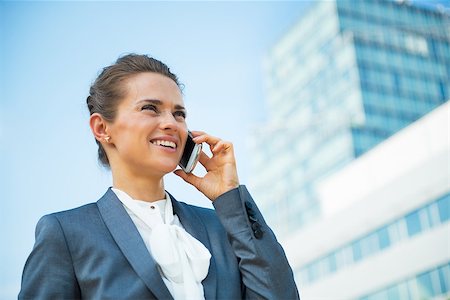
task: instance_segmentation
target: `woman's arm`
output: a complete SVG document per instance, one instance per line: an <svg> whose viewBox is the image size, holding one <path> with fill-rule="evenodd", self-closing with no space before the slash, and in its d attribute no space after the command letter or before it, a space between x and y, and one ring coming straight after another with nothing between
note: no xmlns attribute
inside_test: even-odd
<svg viewBox="0 0 450 300"><path fill-rule="evenodd" d="M241 186L228 192L217 198L213 203L217 214L220 220L227 232L230 243L239 262L239 266L245 291L244 297L248 299L262 298L267 299L299 299L298 291L294 281L293 274L281 245L277 241L272 231L267 225L248 191L245 186Z"/></svg>
<svg viewBox="0 0 450 300"><path fill-rule="evenodd" d="M226 142L202 132L192 132L196 143L208 143L213 157L208 157L205 153L201 153L199 161L205 168L207 172L202 178L191 173L187 174L181 170L174 171L176 174L195 187L213 202L217 214L227 233L234 252L239 262L239 268L245 288L245 298L287 299L298 299L299 295L293 278L293 274L281 245L277 241L272 231L267 225L252 198L244 186L239 186L233 147L232 143Z"/></svg>
<svg viewBox="0 0 450 300"><path fill-rule="evenodd" d="M21 290L18 297L20 299L77 299L81 298L79 287L75 276L71 257L62 228L56 216L52 215L47 215L40 219L36 227L35 244L33 250L28 258L23 271Z"/></svg>

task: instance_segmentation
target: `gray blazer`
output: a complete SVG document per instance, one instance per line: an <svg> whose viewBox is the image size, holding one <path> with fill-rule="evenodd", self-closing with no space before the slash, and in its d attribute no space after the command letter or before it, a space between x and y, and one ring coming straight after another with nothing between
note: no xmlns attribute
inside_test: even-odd
<svg viewBox="0 0 450 300"><path fill-rule="evenodd" d="M22 284L18 299L173 299L163 281L156 263L148 251L137 229L115 193L109 189L97 202L77 208L44 216L37 224L35 245L25 265L22 278ZM208 248L212 256L207 277L203 281L205 299L248 299L252 298L279 299L299 299L292 271L287 261L284 251L267 225L245 186L241 186L222 195L213 202L215 210L197 207L176 201L171 195L174 212L179 218L185 229Z"/></svg>

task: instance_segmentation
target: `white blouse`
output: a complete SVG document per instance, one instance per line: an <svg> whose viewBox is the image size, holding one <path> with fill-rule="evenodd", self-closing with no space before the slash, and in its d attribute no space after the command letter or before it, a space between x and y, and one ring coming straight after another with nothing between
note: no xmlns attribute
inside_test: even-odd
<svg viewBox="0 0 450 300"><path fill-rule="evenodd" d="M166 198L153 202L132 199L127 193L113 187L112 190L117 196L122 203L138 230L149 252L158 264L160 273L165 284L175 300L182 299L205 299L201 282L207 275L209 267L211 255L207 248L200 242L187 232L184 229L177 216L173 214L173 207L169 196L166 192Z"/></svg>

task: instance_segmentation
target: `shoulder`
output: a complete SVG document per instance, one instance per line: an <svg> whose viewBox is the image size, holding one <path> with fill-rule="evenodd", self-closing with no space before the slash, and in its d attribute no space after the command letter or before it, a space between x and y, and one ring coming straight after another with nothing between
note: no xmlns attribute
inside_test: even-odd
<svg viewBox="0 0 450 300"><path fill-rule="evenodd" d="M60 249L66 249L67 235L71 230L71 224L80 224L76 226L83 226L81 218L85 211L91 211L94 204L88 204L77 208L53 213L42 216L37 223L35 231L35 248L44 249L49 253L62 251Z"/></svg>
<svg viewBox="0 0 450 300"><path fill-rule="evenodd" d="M95 215L99 215L100 213L99 206L102 204L109 206L111 203L110 199L116 197L114 193L109 188L101 197L96 200L98 201L85 204L78 207L52 213L44 216L43 219L55 219L60 221L65 220L83 221L87 221ZM116 202L120 203L119 201Z"/></svg>
<svg viewBox="0 0 450 300"><path fill-rule="evenodd" d="M76 219L82 218L84 219L88 216L93 214L94 213L98 212L98 208L96 204L97 203L90 203L78 207L49 214L45 215L40 219L43 220L49 220L53 219L55 220Z"/></svg>
<svg viewBox="0 0 450 300"><path fill-rule="evenodd" d="M98 209L96 203L90 203L76 208L52 213L42 216L38 222L36 228L36 234L44 232L51 234L56 232L54 231L60 231L74 224L78 226L85 226L91 222L92 222L94 216L98 214Z"/></svg>

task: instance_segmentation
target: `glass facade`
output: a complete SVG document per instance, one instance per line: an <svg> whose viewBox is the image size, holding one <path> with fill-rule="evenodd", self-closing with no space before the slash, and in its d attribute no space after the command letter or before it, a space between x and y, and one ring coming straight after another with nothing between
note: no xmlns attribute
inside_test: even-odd
<svg viewBox="0 0 450 300"><path fill-rule="evenodd" d="M449 212L450 206L450 194L446 194L423 207L411 212L404 216L370 232L365 235L346 244L325 255L294 271L299 283L303 287L315 282L362 261L386 250L400 242L447 223L450 218Z"/></svg>
<svg viewBox="0 0 450 300"><path fill-rule="evenodd" d="M449 99L450 85L449 75L450 61L449 34L449 24L448 16L443 16L436 12L418 8L408 5L400 5L392 1L337 1L341 32L350 32L353 38L361 86L366 123L353 129L355 157L359 156L377 144Z"/></svg>
<svg viewBox="0 0 450 300"><path fill-rule="evenodd" d="M388 0L358 1L337 0L333 1L318 1L311 5L301 20L270 51L264 63L267 79L268 121L255 128L250 145L255 155L251 164L254 176L250 180L251 188L268 222L281 237L317 218L321 212L316 193L316 184L322 179L372 148L393 134L449 99L450 95L450 35L449 16L443 12Z"/></svg>
<svg viewBox="0 0 450 300"><path fill-rule="evenodd" d="M358 300L397 300L434 299L447 299L450 295L450 263L439 266L427 271L385 288L362 297Z"/></svg>

